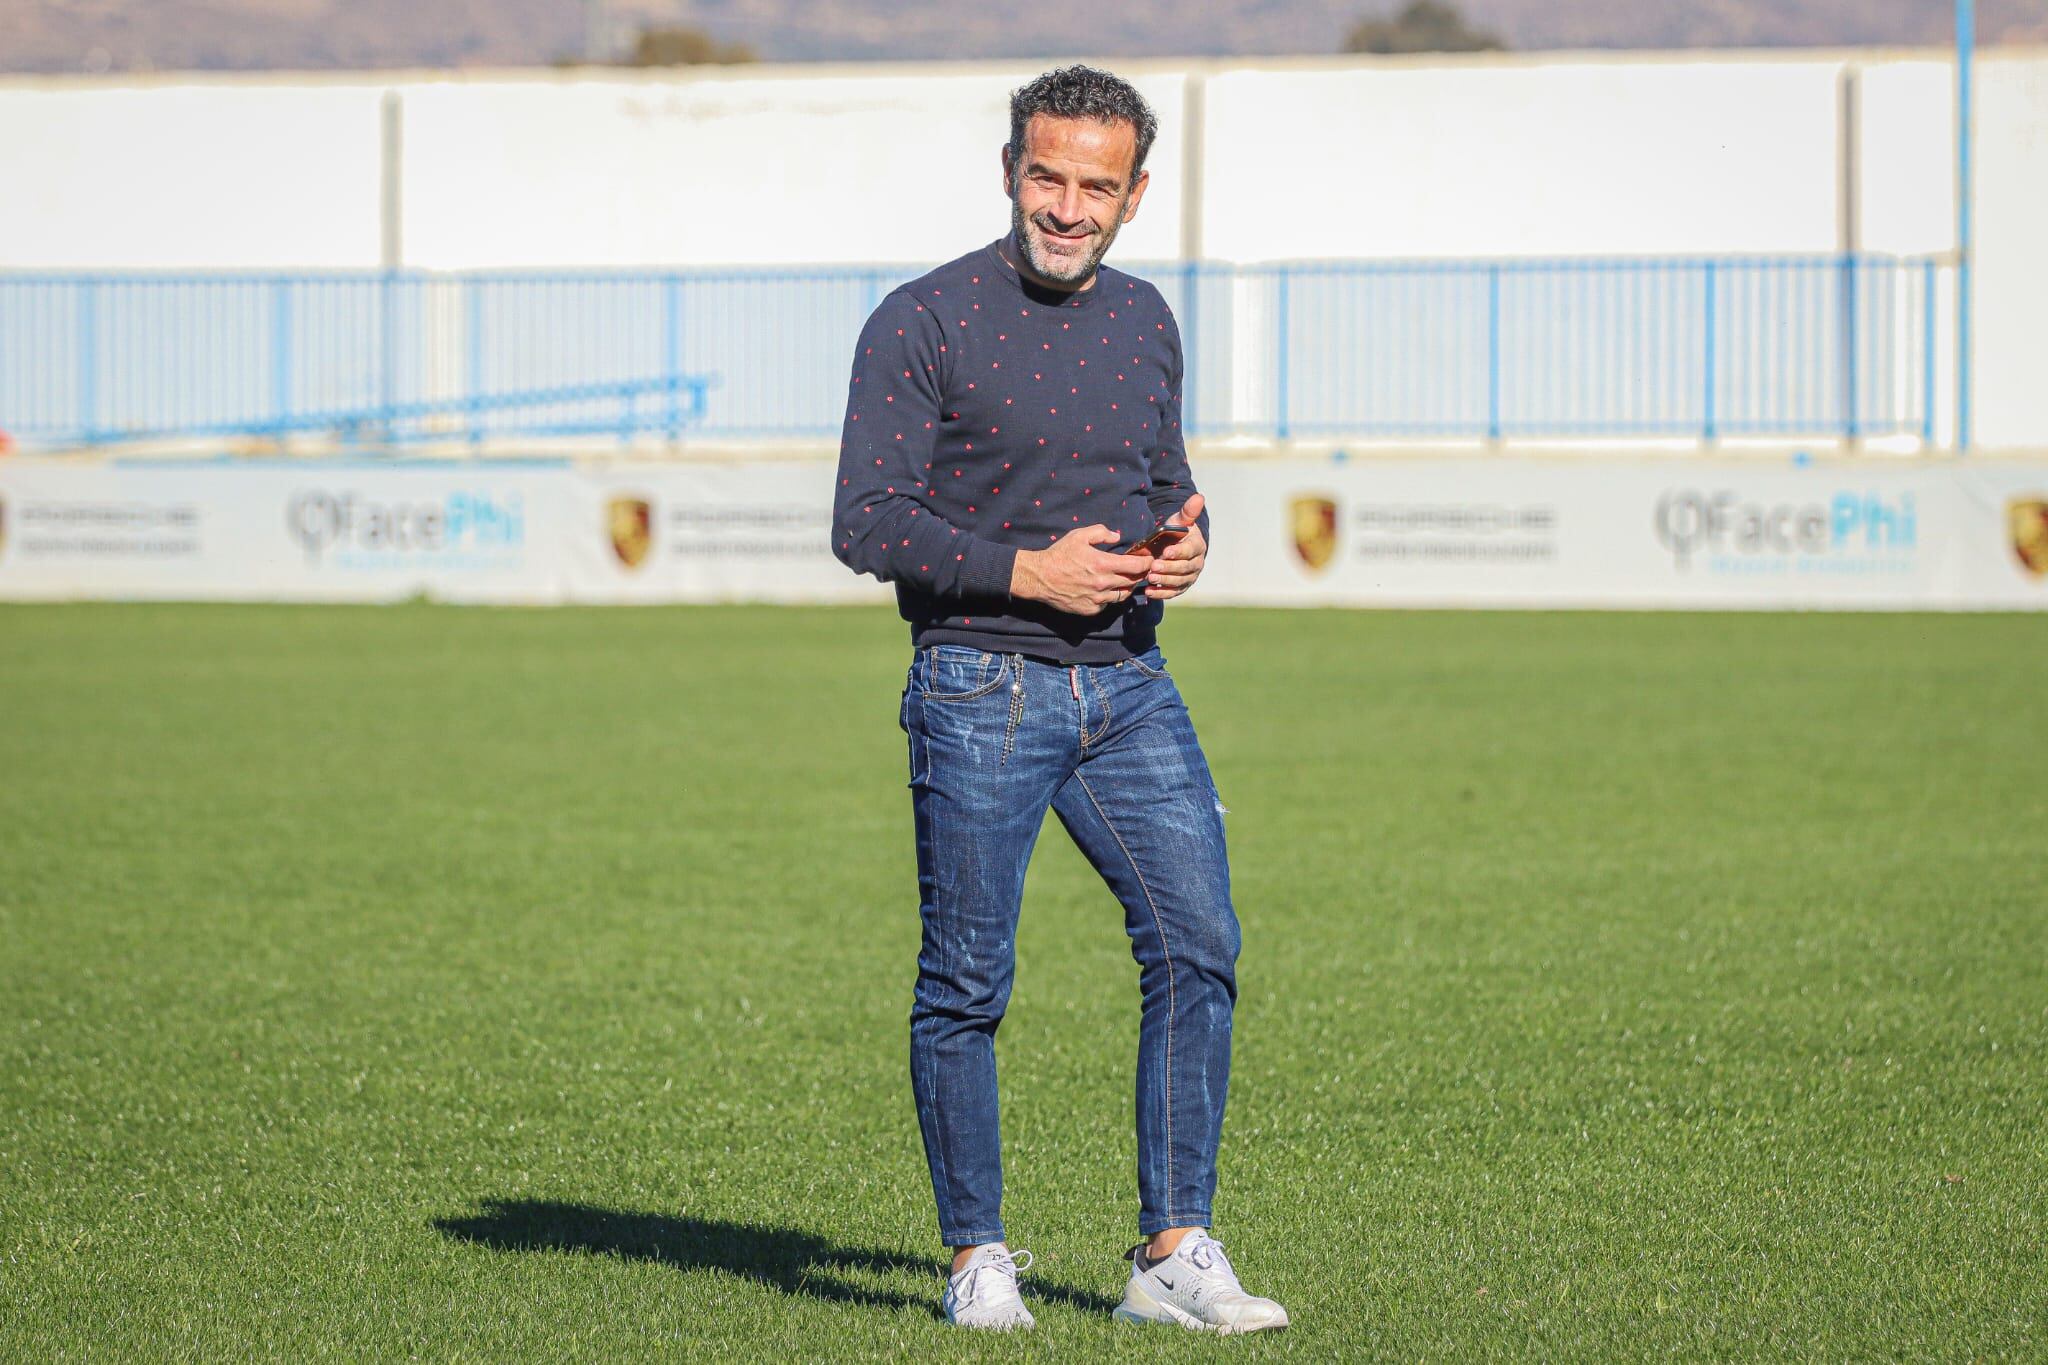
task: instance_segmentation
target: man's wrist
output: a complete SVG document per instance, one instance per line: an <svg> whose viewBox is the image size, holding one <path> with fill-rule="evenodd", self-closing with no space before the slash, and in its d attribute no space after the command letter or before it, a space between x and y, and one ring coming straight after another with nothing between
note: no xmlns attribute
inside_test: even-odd
<svg viewBox="0 0 2048 1365"><path fill-rule="evenodd" d="M1012 569L1009 591L1011 598L1023 600L1035 600L1043 585L1038 572L1038 562L1044 552L1019 549L1016 554Z"/></svg>

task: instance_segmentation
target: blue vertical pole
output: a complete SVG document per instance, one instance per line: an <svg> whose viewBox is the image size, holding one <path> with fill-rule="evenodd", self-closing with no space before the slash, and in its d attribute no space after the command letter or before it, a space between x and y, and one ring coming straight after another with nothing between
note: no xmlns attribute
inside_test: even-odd
<svg viewBox="0 0 2048 1365"><path fill-rule="evenodd" d="M78 423L83 441L90 443L96 440L98 432L97 372L98 368L98 330L97 281L87 280L78 285L77 299L78 367Z"/></svg>
<svg viewBox="0 0 2048 1365"><path fill-rule="evenodd" d="M1181 438L1185 438L1194 427L1192 394L1195 388L1196 368L1194 358L1200 326L1198 261L1189 259L1183 262L1183 283L1182 294L1184 325L1182 329L1183 375L1181 402L1182 417Z"/></svg>
<svg viewBox="0 0 2048 1365"><path fill-rule="evenodd" d="M1277 271L1277 355L1276 436L1283 441L1289 437L1288 392L1289 340L1289 270L1283 266Z"/></svg>
<svg viewBox="0 0 2048 1365"><path fill-rule="evenodd" d="M480 445L484 437L482 400L485 381L484 317L483 280L472 275L465 283L467 298L466 340L467 344L466 406L469 410L469 441L473 450Z"/></svg>
<svg viewBox="0 0 2048 1365"><path fill-rule="evenodd" d="M1935 430L1937 328L1936 323L1936 263L1931 257L1922 262L1922 294L1923 330L1921 363L1923 368L1922 417L1922 446L1932 446Z"/></svg>
<svg viewBox="0 0 2048 1365"><path fill-rule="evenodd" d="M681 279L672 272L664 280L664 351L663 368L666 398L665 426L667 438L670 442L678 441L680 433L681 332Z"/></svg>
<svg viewBox="0 0 2048 1365"><path fill-rule="evenodd" d="M379 424L387 441L394 437L392 414L397 402L398 334L397 296L398 276L394 270L387 269L383 274L380 295L380 403Z"/></svg>
<svg viewBox="0 0 2048 1365"><path fill-rule="evenodd" d="M1717 327L1716 307L1717 301L1717 279L1716 262L1709 260L1704 263L1703 276L1704 307L1703 324L1703 437L1708 443L1716 439Z"/></svg>
<svg viewBox="0 0 2048 1365"><path fill-rule="evenodd" d="M1933 259L1930 255L1921 265L1921 445L1933 447L1933 351L1935 347L1935 328L1933 324Z"/></svg>
<svg viewBox="0 0 2048 1365"><path fill-rule="evenodd" d="M1503 432L1501 405L1501 266L1496 262L1488 267L1488 436L1491 441L1500 442Z"/></svg>
<svg viewBox="0 0 2048 1365"><path fill-rule="evenodd" d="M1956 19L1957 63L1957 235L1958 239L1957 310L1957 450L1967 453L1972 441L1972 315L1973 232L1972 211L1973 177L1972 155L1973 71L1975 36L1975 0L1957 0Z"/></svg>
<svg viewBox="0 0 2048 1365"><path fill-rule="evenodd" d="M274 281L272 320L272 404L276 433L281 440L287 430L291 413L291 352L290 339L292 320L291 297L292 281L286 277Z"/></svg>
<svg viewBox="0 0 2048 1365"><path fill-rule="evenodd" d="M1844 253L1840 265L1840 285L1841 293L1840 320L1842 329L1841 354L1843 369L1843 433L1848 442L1854 443L1860 436L1859 347L1860 339L1857 261L1854 253Z"/></svg>

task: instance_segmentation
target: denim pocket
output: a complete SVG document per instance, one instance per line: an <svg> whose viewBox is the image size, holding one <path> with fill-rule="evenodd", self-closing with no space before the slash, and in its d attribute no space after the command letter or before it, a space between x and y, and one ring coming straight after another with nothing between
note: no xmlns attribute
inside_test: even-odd
<svg viewBox="0 0 2048 1365"><path fill-rule="evenodd" d="M955 702L972 700L989 694L1001 686L1011 665L1007 656L956 646L932 646L921 652L914 675L920 696L926 701Z"/></svg>
<svg viewBox="0 0 2048 1365"><path fill-rule="evenodd" d="M1156 679L1164 679L1169 676L1166 670L1164 657L1156 646L1141 655L1135 656L1128 661L1135 670L1145 677Z"/></svg>

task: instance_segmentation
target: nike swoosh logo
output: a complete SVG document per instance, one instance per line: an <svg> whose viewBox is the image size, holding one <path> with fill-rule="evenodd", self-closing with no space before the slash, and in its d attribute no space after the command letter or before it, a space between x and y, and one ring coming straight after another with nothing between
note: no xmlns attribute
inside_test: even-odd
<svg viewBox="0 0 2048 1365"><path fill-rule="evenodd" d="M1159 1283L1162 1288L1170 1292L1173 1291L1175 1287L1173 1283L1162 1276L1159 1279Z"/></svg>

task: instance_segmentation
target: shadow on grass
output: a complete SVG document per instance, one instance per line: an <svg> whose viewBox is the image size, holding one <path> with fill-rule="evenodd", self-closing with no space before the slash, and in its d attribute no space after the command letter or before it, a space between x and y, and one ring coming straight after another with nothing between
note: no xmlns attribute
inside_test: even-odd
<svg viewBox="0 0 2048 1365"><path fill-rule="evenodd" d="M686 1270L721 1269L789 1293L870 1307L922 1309L939 1316L937 1285L929 1296L914 1297L892 1291L866 1288L834 1276L837 1271L881 1273L912 1269L938 1279L944 1268L939 1260L865 1248L841 1247L799 1229L748 1225L713 1219L627 1212L554 1201L488 1200L471 1216L436 1219L433 1225L448 1238L504 1251L566 1251L658 1262ZM1110 1312L1116 1300L1027 1276L1027 1297L1093 1312Z"/></svg>

